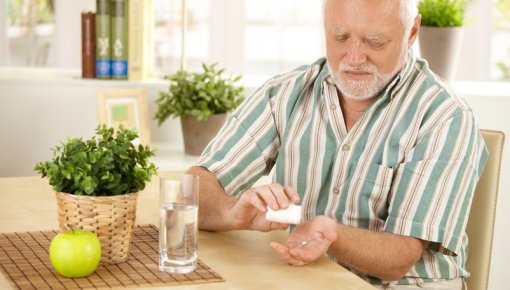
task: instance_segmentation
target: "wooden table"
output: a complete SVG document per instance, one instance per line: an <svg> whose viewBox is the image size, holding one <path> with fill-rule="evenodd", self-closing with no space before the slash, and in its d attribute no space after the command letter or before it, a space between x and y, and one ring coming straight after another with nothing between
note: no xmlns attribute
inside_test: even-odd
<svg viewBox="0 0 510 290"><path fill-rule="evenodd" d="M210 232L201 231L199 241L199 256L203 261L224 278L224 282L177 286L176 289L290 289L294 290L303 289L375 289L371 285L330 260L323 258L305 267L293 267L282 262L271 250L268 245L270 241L284 241L287 234L284 230L265 233L250 231ZM35 231L58 229L55 195L45 179L38 177L17 177L13 178L0 178L0 232ZM137 224L153 224L158 225L158 180L156 177L139 196L137 212ZM5 277L0 274L0 289L11 289L9 283ZM171 287L152 287L147 289L171 289Z"/></svg>

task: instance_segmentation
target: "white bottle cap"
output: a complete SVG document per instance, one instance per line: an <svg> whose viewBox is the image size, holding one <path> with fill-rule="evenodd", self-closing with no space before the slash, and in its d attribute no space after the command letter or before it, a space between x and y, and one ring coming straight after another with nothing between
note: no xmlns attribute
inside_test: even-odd
<svg viewBox="0 0 510 290"><path fill-rule="evenodd" d="M274 211L268 207L267 209L266 216L266 220L275 222L293 224L298 224L301 222L302 210L302 206L298 205L291 204L287 209L283 209Z"/></svg>

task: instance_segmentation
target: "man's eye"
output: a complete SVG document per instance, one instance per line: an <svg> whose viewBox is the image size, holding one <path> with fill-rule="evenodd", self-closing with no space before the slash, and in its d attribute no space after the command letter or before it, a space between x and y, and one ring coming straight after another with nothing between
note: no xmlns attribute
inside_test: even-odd
<svg viewBox="0 0 510 290"><path fill-rule="evenodd" d="M366 42L369 47L375 49L379 49L383 47L385 43L377 42L368 41Z"/></svg>
<svg viewBox="0 0 510 290"><path fill-rule="evenodd" d="M348 38L348 36L344 35L340 36L335 36L335 40L341 42L345 42Z"/></svg>

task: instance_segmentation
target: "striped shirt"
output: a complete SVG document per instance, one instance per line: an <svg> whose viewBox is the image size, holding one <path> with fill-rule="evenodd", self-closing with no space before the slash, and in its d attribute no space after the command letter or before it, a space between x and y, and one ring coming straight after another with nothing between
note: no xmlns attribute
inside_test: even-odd
<svg viewBox="0 0 510 290"><path fill-rule="evenodd" d="M344 123L337 90L323 58L312 64L271 79L251 95L229 118L214 140L210 143L197 163L215 174L228 193L236 197L262 177L274 169L273 181L293 188L301 195L304 221L319 215L325 215L344 225L414 237L432 242L421 258L397 284L413 284L468 276L465 266L467 254L467 238L465 230L475 186L483 169L488 153L475 121L472 111L464 101L453 94L449 87L429 70L427 63L409 53L405 67L365 111L352 128L347 131ZM363 277L372 283L379 284L385 282L371 277Z"/></svg>

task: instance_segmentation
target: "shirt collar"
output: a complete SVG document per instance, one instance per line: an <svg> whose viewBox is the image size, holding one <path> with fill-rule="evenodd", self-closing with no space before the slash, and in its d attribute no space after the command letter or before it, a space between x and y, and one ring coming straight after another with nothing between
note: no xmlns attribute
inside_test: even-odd
<svg viewBox="0 0 510 290"><path fill-rule="evenodd" d="M386 88L383 95L389 94L392 100L395 95L399 91L409 78L411 75L416 62L416 58L413 53L412 49L409 49L407 56L406 64L404 66L389 85Z"/></svg>

